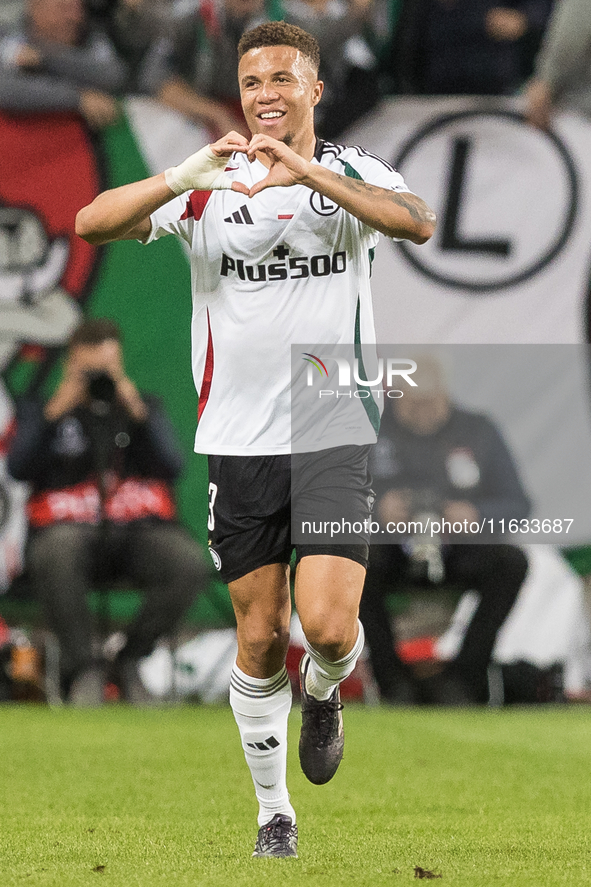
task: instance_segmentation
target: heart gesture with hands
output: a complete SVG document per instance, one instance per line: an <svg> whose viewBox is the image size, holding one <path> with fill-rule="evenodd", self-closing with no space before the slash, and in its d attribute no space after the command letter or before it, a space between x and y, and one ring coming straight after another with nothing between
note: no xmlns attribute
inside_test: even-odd
<svg viewBox="0 0 591 887"><path fill-rule="evenodd" d="M264 179L254 185L248 192L251 197L269 187L287 187L297 184L305 184L309 174L310 162L298 154L284 143L264 134L257 134L251 140L247 153L248 158L252 161L258 154L264 165L269 165L269 173Z"/></svg>
<svg viewBox="0 0 591 887"><path fill-rule="evenodd" d="M215 157L225 159L235 152L245 153L251 163L258 157L264 165L269 167L269 173L265 178L250 188L240 182L235 181L231 182L231 189L252 198L256 194L269 187L287 187L297 184L304 184L309 172L310 163L282 142L263 134L256 134L249 142L237 133L232 132L208 147Z"/></svg>

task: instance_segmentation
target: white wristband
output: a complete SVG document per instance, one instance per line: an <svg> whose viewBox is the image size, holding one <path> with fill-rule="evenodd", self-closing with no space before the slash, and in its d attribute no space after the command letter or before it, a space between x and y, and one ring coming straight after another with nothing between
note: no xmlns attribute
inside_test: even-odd
<svg viewBox="0 0 591 887"><path fill-rule="evenodd" d="M224 171L228 161L228 157L218 157L212 151L208 144L177 166L167 169L164 174L167 185L177 196L192 190L209 190L230 189L233 181Z"/></svg>

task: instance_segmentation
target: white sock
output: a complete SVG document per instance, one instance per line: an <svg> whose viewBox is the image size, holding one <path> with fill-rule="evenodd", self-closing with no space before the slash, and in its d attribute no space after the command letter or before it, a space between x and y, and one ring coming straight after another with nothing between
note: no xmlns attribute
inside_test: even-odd
<svg viewBox="0 0 591 887"><path fill-rule="evenodd" d="M334 662L327 660L304 639L304 647L310 657L310 664L307 671L306 684L306 691L317 700L325 700L329 698L335 687L351 674L363 649L365 639L363 627L358 619L358 634L357 639L351 651L343 658Z"/></svg>
<svg viewBox="0 0 591 887"><path fill-rule="evenodd" d="M258 679L247 675L234 664L230 686L230 702L240 734L246 760L252 777L259 806L258 823L259 827L266 824L278 813L288 815L295 825L296 813L290 803L286 782L287 738L287 723L292 700L291 685L285 668L269 679Z"/></svg>

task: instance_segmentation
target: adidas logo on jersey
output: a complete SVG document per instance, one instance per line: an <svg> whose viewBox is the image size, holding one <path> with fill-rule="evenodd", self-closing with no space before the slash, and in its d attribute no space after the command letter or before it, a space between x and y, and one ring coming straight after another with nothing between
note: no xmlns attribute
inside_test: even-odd
<svg viewBox="0 0 591 887"><path fill-rule="evenodd" d="M239 210L234 212L228 217L224 218L224 222L232 224L243 224L254 225L254 222L246 205L242 205Z"/></svg>

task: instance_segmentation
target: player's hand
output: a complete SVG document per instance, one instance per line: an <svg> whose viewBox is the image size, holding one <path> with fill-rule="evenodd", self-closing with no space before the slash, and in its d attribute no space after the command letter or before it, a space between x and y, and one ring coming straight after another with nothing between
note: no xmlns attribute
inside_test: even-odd
<svg viewBox="0 0 591 887"><path fill-rule="evenodd" d="M282 142L262 134L257 134L251 140L246 153L248 158L252 163L258 153L264 154L271 163L268 174L264 179L254 185L247 194L251 197L269 187L288 187L292 185L304 183L309 173L310 163L303 158Z"/></svg>
<svg viewBox="0 0 591 887"><path fill-rule="evenodd" d="M234 152L239 151L245 153L248 147L248 141L239 133L232 131L214 143L201 149L177 166L168 169L164 172L166 183L173 193L179 195L191 190L234 190L248 195L248 188L242 183L233 181L225 172L228 157Z"/></svg>
<svg viewBox="0 0 591 887"><path fill-rule="evenodd" d="M248 139L238 132L233 130L220 138L214 143L209 146L213 154L218 157L228 157L237 151L243 153L247 152L249 145Z"/></svg>
<svg viewBox="0 0 591 887"><path fill-rule="evenodd" d="M233 130L213 144L209 146L213 154L217 156L226 158L230 156L235 152L246 153L248 149L249 143L248 139L243 135L235 130ZM231 181L231 190L248 195L249 191L248 187L241 182L237 181Z"/></svg>

